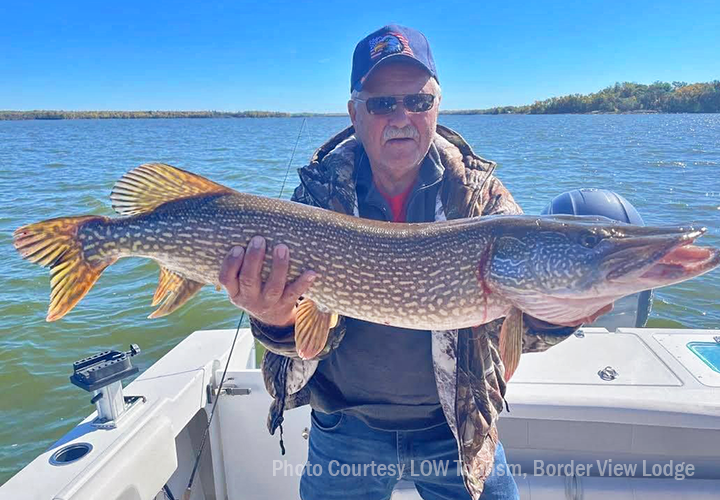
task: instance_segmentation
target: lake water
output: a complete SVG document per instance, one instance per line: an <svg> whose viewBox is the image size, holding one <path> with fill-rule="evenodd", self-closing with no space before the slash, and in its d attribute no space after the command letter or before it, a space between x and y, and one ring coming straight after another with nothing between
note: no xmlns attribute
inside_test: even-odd
<svg viewBox="0 0 720 500"><path fill-rule="evenodd" d="M221 294L208 287L176 313L160 320L147 320L158 273L157 265L147 260L125 259L108 269L86 298L63 320L53 323L44 322L49 296L49 272L20 258L12 247L12 231L23 224L57 216L91 214L113 215L108 197L114 182L129 170L144 162L161 161L198 173L238 190L277 197L302 123L300 118L283 119L115 120L0 122L0 413L0 485L93 410L89 395L69 383L72 362L89 354L111 348L126 350L131 343L139 344L144 352L133 361L142 371L196 329L234 328L240 314ZM539 213L554 196L566 190L584 187L610 188L629 200L649 224L696 223L710 228L700 243L720 246L720 115L562 115L558 116L441 116L440 122L460 132L480 155L499 162L497 174L527 213ZM657 291L649 326L720 329L720 271ZM348 118L310 118L304 126L284 196L289 197L298 179L294 169L303 165L322 142L348 124Z"/></svg>

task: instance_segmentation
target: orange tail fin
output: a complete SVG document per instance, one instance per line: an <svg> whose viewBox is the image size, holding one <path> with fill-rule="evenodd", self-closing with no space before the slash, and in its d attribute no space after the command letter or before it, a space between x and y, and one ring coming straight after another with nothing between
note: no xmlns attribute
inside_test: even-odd
<svg viewBox="0 0 720 500"><path fill-rule="evenodd" d="M104 269L116 261L117 257L103 258L96 254L92 259L87 259L83 251L82 242L78 237L78 230L89 221L105 220L105 217L95 216L81 216L52 219L24 226L14 232L14 245L23 258L45 267L50 267L51 279L51 295L47 321L54 321L61 318L77 304L93 286Z"/></svg>

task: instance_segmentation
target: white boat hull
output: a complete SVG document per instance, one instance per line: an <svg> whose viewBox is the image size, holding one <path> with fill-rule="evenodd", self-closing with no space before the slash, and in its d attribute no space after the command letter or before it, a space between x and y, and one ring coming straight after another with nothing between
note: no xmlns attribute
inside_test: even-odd
<svg viewBox="0 0 720 500"><path fill-rule="evenodd" d="M500 435L523 499L709 499L720 498L720 372L715 372L685 347L689 341L713 342L719 331L685 330L621 329L615 334L601 329L584 329L584 338L574 337L544 353L524 355L506 395L511 409L500 418ZM0 499L63 499L142 500L165 497L161 490L166 483L177 499L183 495L209 415L208 388L220 381L234 331L196 331L124 389L126 395L145 395L146 401L131 411L116 429L100 430L90 426L93 414L0 488ZM221 395L191 496L191 500L295 498L307 451L306 428L310 427L308 407L286 412L284 424L286 455L281 457L278 437L267 434L266 417L270 401L258 369L254 368L254 346L248 331L241 332L224 385L249 390L249 395ZM93 449L85 457L65 465L52 465L50 459L58 450L75 443L89 443ZM400 483L392 498L419 498L411 483ZM610 365L618 375L615 380L603 381L597 372Z"/></svg>

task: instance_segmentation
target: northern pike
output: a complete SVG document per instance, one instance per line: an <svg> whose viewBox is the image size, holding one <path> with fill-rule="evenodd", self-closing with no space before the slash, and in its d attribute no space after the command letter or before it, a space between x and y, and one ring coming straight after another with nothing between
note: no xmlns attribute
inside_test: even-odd
<svg viewBox="0 0 720 500"><path fill-rule="evenodd" d="M168 164L145 164L129 172L116 183L111 194L112 206L121 217L89 216L55 218L16 229L13 244L24 258L51 269L51 294L47 321L59 320L81 300L106 268L122 257L147 257L160 263L160 278L151 304L160 305L149 318L165 316L176 310L207 284L219 287L219 272L224 258L233 246L247 247L252 236L264 236L269 248L282 242L290 248L289 280L297 278L304 270L314 270L319 275L300 303L295 330L298 354L311 359L320 351L338 315L406 328L429 330L454 329L483 324L502 317L514 318L510 327L506 319L501 336L505 358L519 357L521 311L543 320L561 324L587 317L608 303L639 291L677 283L707 272L720 264L720 250L691 245L706 229L693 227L647 227L622 224L600 217L548 216L495 216L428 223L393 223L359 218L293 202L241 193ZM268 277L272 254L267 252L262 279Z"/></svg>

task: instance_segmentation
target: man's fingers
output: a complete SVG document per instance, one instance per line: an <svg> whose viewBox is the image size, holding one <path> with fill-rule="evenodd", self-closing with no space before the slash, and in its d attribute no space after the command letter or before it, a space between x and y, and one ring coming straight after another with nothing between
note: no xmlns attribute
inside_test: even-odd
<svg viewBox="0 0 720 500"><path fill-rule="evenodd" d="M610 303L599 310L588 318L588 323L592 323L596 320L601 316L611 311L612 311L613 307L614 307L614 303Z"/></svg>
<svg viewBox="0 0 720 500"><path fill-rule="evenodd" d="M225 258L221 267L219 278L220 283L225 287L230 297L234 297L238 292L238 274L242 266L244 253L244 248L237 246L232 248Z"/></svg>
<svg viewBox="0 0 720 500"><path fill-rule="evenodd" d="M295 304L301 295L302 295L309 290L313 282L317 278L317 274L313 271L305 271L301 276L291 283L287 285L280 301L280 303L284 305Z"/></svg>
<svg viewBox="0 0 720 500"><path fill-rule="evenodd" d="M251 239L245 254L239 276L239 293L249 300L254 300L258 295L260 291L261 281L261 273L265 255L265 239L259 236L256 236Z"/></svg>
<svg viewBox="0 0 720 500"><path fill-rule="evenodd" d="M294 317L294 307L299 297L309 290L317 274L313 271L307 271L291 283L287 283L290 260L289 248L283 244L276 245L273 250L271 271L266 282L262 283L262 270L266 252L266 243L263 237L256 236L251 239L247 248L243 251L242 247L234 247L222 263L219 281L225 287L232 302L268 324L279 325L291 324Z"/></svg>
<svg viewBox="0 0 720 500"><path fill-rule="evenodd" d="M565 322L557 323L563 326L577 327L583 324L588 325L593 323L601 316L611 311L614 307L614 303L610 303L597 311L591 315L580 320L571 322Z"/></svg>
<svg viewBox="0 0 720 500"><path fill-rule="evenodd" d="M271 306L278 302L284 291L287 280L287 275L289 267L289 250L287 246L283 244L278 244L273 250L273 257L271 271L267 281L264 286L263 291L263 299L265 303Z"/></svg>

